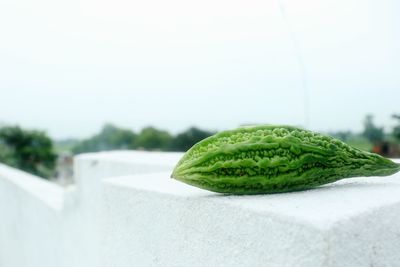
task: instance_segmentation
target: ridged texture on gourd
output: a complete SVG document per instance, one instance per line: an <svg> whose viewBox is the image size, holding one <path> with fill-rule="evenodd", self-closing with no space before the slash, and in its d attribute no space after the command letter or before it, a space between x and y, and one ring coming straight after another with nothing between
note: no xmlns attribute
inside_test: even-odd
<svg viewBox="0 0 400 267"><path fill-rule="evenodd" d="M198 143L189 150L178 163L173 172L172 177L185 183L216 192L238 194L254 194L288 192L308 189L345 178L360 176L384 176L393 174L400 170L400 165L378 155L354 148L334 138L294 127L266 125L265 126L245 127L234 130L221 132Z"/></svg>

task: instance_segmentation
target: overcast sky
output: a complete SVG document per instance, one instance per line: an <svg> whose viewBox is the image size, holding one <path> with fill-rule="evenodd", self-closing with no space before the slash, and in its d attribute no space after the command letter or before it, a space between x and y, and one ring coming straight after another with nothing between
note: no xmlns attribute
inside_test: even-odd
<svg viewBox="0 0 400 267"><path fill-rule="evenodd" d="M54 138L85 137L94 133L107 121L136 130L148 125L152 125L175 132L183 130L191 125L216 130L231 128L244 123L268 123L301 125L318 131L341 130L360 130L365 113L375 113L377 123L389 128L393 123L390 115L395 112L400 113L400 5L398 0L312 0L204 0L200 1L182 0L80 0L59 1L49 0L1 0L0 8L0 122L45 130Z"/></svg>

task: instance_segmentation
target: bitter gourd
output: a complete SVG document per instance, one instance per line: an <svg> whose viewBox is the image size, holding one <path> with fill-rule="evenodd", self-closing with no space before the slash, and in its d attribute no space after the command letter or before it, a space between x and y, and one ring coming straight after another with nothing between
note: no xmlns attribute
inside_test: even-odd
<svg viewBox="0 0 400 267"><path fill-rule="evenodd" d="M385 176L393 174L400 170L400 165L377 154L366 152L350 146L335 138L299 128L288 126L263 125L263 126L244 127L233 130L224 131L203 140L196 144L186 152L174 169L171 177L188 184L216 192L234 194L255 194L289 192L309 189L345 178L361 176Z"/></svg>

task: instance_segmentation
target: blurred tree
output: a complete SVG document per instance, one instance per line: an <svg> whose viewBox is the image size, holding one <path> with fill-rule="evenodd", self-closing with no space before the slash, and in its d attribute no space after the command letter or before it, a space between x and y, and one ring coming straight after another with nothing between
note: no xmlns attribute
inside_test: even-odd
<svg viewBox="0 0 400 267"><path fill-rule="evenodd" d="M378 143L383 141L384 137L384 131L382 127L376 127L373 121L373 115L369 114L365 117L364 123L364 127L363 136L365 137L373 143Z"/></svg>
<svg viewBox="0 0 400 267"><path fill-rule="evenodd" d="M16 159L13 155L13 150L5 144L1 143L4 141L0 140L0 162L10 166L16 166Z"/></svg>
<svg viewBox="0 0 400 267"><path fill-rule="evenodd" d="M214 134L213 132L204 131L199 129L195 127L192 127L187 130L181 133L176 136L171 140L170 149L170 150L175 151L186 151L191 148L194 144Z"/></svg>
<svg viewBox="0 0 400 267"><path fill-rule="evenodd" d="M349 138L353 137L355 135L350 131L340 131L336 132L331 132L328 134L345 142L346 142L350 139Z"/></svg>
<svg viewBox="0 0 400 267"><path fill-rule="evenodd" d="M358 133L354 133L350 131L340 131L336 132L329 132L328 134L334 137L339 139L344 142L354 147L367 151L371 151L371 150L373 146L371 142L362 134Z"/></svg>
<svg viewBox="0 0 400 267"><path fill-rule="evenodd" d="M148 150L167 150L169 147L172 138L171 136L167 131L159 130L153 127L146 127L138 134L136 139L134 143L134 147L136 148Z"/></svg>
<svg viewBox="0 0 400 267"><path fill-rule="evenodd" d="M105 124L100 133L88 139L82 141L77 144L71 149L74 154L89 152L94 152L112 150L117 150L133 148L136 136L137 135L130 130L119 128L111 124Z"/></svg>
<svg viewBox="0 0 400 267"><path fill-rule="evenodd" d="M393 118L397 120L397 125L394 126L393 131L392 133L394 138L398 141L400 141L400 114L393 114L392 117Z"/></svg>
<svg viewBox="0 0 400 267"><path fill-rule="evenodd" d="M0 161L13 167L15 167L44 178L49 178L54 172L56 156L53 150L53 145L52 141L44 132L36 131L24 130L17 126L7 126L0 128Z"/></svg>

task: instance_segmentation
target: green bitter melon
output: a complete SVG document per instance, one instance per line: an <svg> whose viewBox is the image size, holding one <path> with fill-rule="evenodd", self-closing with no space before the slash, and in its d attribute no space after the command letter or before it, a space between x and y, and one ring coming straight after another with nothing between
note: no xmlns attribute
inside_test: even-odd
<svg viewBox="0 0 400 267"><path fill-rule="evenodd" d="M171 177L188 184L216 192L234 194L255 194L289 192L309 189L345 178L361 176L385 176L393 174L400 170L400 165L377 154L366 152L350 146L341 141L334 138L310 131L289 126L284 126L262 125L264 126L244 127L228 131L224 131L203 140L196 144L186 152L174 169Z"/></svg>

